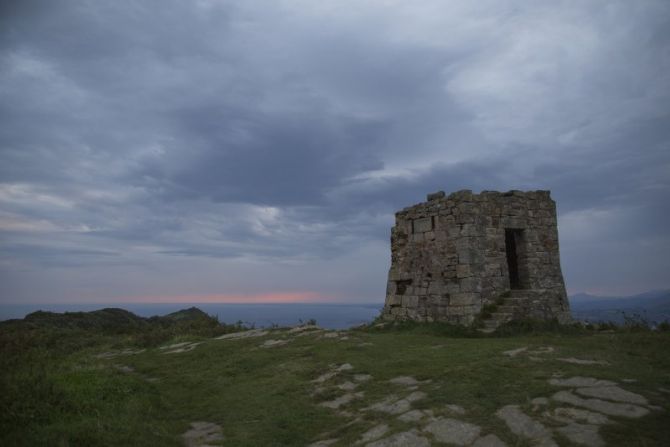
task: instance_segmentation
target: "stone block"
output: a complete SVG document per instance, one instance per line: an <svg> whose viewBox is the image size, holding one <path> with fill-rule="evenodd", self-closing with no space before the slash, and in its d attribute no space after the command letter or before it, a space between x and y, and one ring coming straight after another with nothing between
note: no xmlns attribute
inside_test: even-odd
<svg viewBox="0 0 670 447"><path fill-rule="evenodd" d="M457 278L464 278L472 276L470 266L470 264L458 264L456 267L456 272Z"/></svg>
<svg viewBox="0 0 670 447"><path fill-rule="evenodd" d="M390 306L398 306L402 304L402 297L397 295L389 295L387 299L387 304Z"/></svg>
<svg viewBox="0 0 670 447"><path fill-rule="evenodd" d="M416 296L403 296L402 299L402 306L406 307L407 308L416 308L418 305L418 297Z"/></svg>
<svg viewBox="0 0 670 447"><path fill-rule="evenodd" d="M450 306L470 306L476 303L479 299L479 295L475 293L465 293L461 292L450 295L449 302ZM461 313L465 312L465 310L461 308Z"/></svg>

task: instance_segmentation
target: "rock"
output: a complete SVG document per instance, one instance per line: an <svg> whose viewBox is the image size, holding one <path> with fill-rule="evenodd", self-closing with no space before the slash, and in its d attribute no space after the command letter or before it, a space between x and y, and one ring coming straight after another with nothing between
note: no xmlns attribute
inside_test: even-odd
<svg viewBox="0 0 670 447"><path fill-rule="evenodd" d="M385 399L381 401L366 408L366 410L370 410L382 412L392 414L401 414L406 412L411 409L411 403L405 399L400 399L398 400L396 396L390 396Z"/></svg>
<svg viewBox="0 0 670 447"><path fill-rule="evenodd" d="M190 342L182 342L173 344L169 345L161 346L157 349L161 350L170 349L174 349L186 346L192 343Z"/></svg>
<svg viewBox="0 0 670 447"><path fill-rule="evenodd" d="M131 373L135 371L134 368L126 365L114 365L114 368L121 372L126 373Z"/></svg>
<svg viewBox="0 0 670 447"><path fill-rule="evenodd" d="M199 422L191 422L191 429L184 433L182 436L184 443L187 447L206 447L211 442L215 442L222 441L224 438L221 427L216 424L208 422Z"/></svg>
<svg viewBox="0 0 670 447"><path fill-rule="evenodd" d="M547 416L559 422L569 424L575 422L581 422L593 425L602 425L610 423L610 421L608 417L600 413L593 412L586 410L569 407L560 407L553 410L553 413L546 413Z"/></svg>
<svg viewBox="0 0 670 447"><path fill-rule="evenodd" d="M568 363L576 364L581 365L609 365L609 363L605 361L594 360L584 359L579 359L572 357L568 358L557 358L556 360Z"/></svg>
<svg viewBox="0 0 670 447"><path fill-rule="evenodd" d="M355 399L363 397L363 391L358 393L348 393L341 396L333 400L320 403L319 405L324 407L333 409L337 409L341 406L347 404Z"/></svg>
<svg viewBox="0 0 670 447"><path fill-rule="evenodd" d="M308 447L328 447L338 441L338 439L328 439L326 440L322 440L308 445Z"/></svg>
<svg viewBox="0 0 670 447"><path fill-rule="evenodd" d="M478 426L455 419L449 418L439 418L429 423L423 430L432 434L438 442L454 444L461 446L468 445L478 438L481 428Z"/></svg>
<svg viewBox="0 0 670 447"><path fill-rule="evenodd" d="M550 446L558 446L553 440L550 432L545 426L529 417L521 411L517 405L508 405L496 411L496 415L503 420L511 431L518 436L528 439L537 445L549 447Z"/></svg>
<svg viewBox="0 0 670 447"><path fill-rule="evenodd" d="M424 414L421 410L415 409L402 414L398 416L398 420L405 422L417 422L423 418Z"/></svg>
<svg viewBox="0 0 670 447"><path fill-rule="evenodd" d="M545 397L538 397L531 400L531 403L534 407L545 406L549 405L549 399Z"/></svg>
<svg viewBox="0 0 670 447"><path fill-rule="evenodd" d="M501 353L510 357L514 357L521 353L522 353L528 349L528 347L522 347L520 348L514 349L512 350L504 351Z"/></svg>
<svg viewBox="0 0 670 447"><path fill-rule="evenodd" d="M322 383L337 375L337 374L338 373L330 371L332 372L327 372L323 374L316 379L312 380L313 383Z"/></svg>
<svg viewBox="0 0 670 447"><path fill-rule="evenodd" d="M146 351L146 349L139 349L135 350L131 349L124 349L120 351L111 351L105 352L95 355L96 358L101 359L107 359L114 358L120 356L130 355L134 355L142 353Z"/></svg>
<svg viewBox="0 0 670 447"><path fill-rule="evenodd" d="M464 408L458 405L452 404L449 404L445 405L445 408L448 412L453 414L464 415L466 412Z"/></svg>
<svg viewBox="0 0 670 447"><path fill-rule="evenodd" d="M548 383L555 386L574 387L585 387L608 386L613 386L617 383L606 380L601 380L589 377L584 377L576 376L567 379L555 378L549 379Z"/></svg>
<svg viewBox="0 0 670 447"><path fill-rule="evenodd" d="M404 432L398 433L383 439L367 444L366 447L430 447L431 445L428 439L422 436L415 430L412 430Z"/></svg>
<svg viewBox="0 0 670 447"><path fill-rule="evenodd" d="M507 445L494 434L490 434L483 437L477 439L472 445L472 447L507 447Z"/></svg>
<svg viewBox="0 0 670 447"><path fill-rule="evenodd" d="M336 368L335 367L335 371L339 371L337 372L352 370L353 368L353 366L351 364L347 363L345 363Z"/></svg>
<svg viewBox="0 0 670 447"><path fill-rule="evenodd" d="M201 342L197 342L193 343L189 343L185 344L183 343L179 343L180 347L167 351L163 352L163 354L172 354L179 353L188 352L194 349L199 345L203 343Z"/></svg>
<svg viewBox="0 0 670 447"><path fill-rule="evenodd" d="M615 401L623 402L641 405L648 405L647 399L643 396L623 389L617 386L599 386L597 387L576 388L576 392L584 396L593 397Z"/></svg>
<svg viewBox="0 0 670 447"><path fill-rule="evenodd" d="M639 418L649 413L649 409L631 404L609 402L598 399L583 399L575 395L568 391L560 391L553 395L551 399L561 402L588 409L612 416L620 416L630 418Z"/></svg>
<svg viewBox="0 0 670 447"><path fill-rule="evenodd" d="M379 424L369 430L363 434L361 438L357 443L364 443L376 440L386 434L389 430L389 426L385 424Z"/></svg>
<svg viewBox="0 0 670 447"><path fill-rule="evenodd" d="M353 383L349 381L347 381L339 385L337 385L337 389L338 388L345 391L353 391L358 385Z"/></svg>
<svg viewBox="0 0 670 447"><path fill-rule="evenodd" d="M258 346L262 348L267 348L281 346L286 344L290 341L286 339L280 339L276 340L272 339L271 340L267 340L262 344Z"/></svg>
<svg viewBox="0 0 670 447"><path fill-rule="evenodd" d="M537 355L551 353L555 351L554 347L548 346L544 346L546 347L540 347L534 350L530 351L527 352L530 354Z"/></svg>
<svg viewBox="0 0 670 447"><path fill-rule="evenodd" d="M249 338L254 337L260 337L268 334L268 331L260 329L255 329L251 330L225 334L214 339L221 340L232 340Z"/></svg>
<svg viewBox="0 0 670 447"><path fill-rule="evenodd" d="M408 402L413 402L424 399L426 397L426 393L419 391L415 391L406 397L405 400L410 401Z"/></svg>
<svg viewBox="0 0 670 447"><path fill-rule="evenodd" d="M301 326L297 326L292 328L287 332L291 334L303 332L305 331L318 330L322 329L315 325L303 325Z"/></svg>
<svg viewBox="0 0 670 447"><path fill-rule="evenodd" d="M557 431L574 443L591 447L601 447L605 445L604 441L598 433L598 426L594 425L584 425L575 423L571 423L566 426L558 428Z"/></svg>
<svg viewBox="0 0 670 447"><path fill-rule="evenodd" d="M400 376L389 380L390 383L398 385L412 386L417 385L421 383L414 378L409 376Z"/></svg>

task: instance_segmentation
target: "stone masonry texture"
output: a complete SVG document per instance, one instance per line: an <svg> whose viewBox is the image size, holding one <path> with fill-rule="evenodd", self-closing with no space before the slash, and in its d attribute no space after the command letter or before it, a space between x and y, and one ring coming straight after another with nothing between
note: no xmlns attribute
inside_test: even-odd
<svg viewBox="0 0 670 447"><path fill-rule="evenodd" d="M396 222L391 234L391 249L392 261L388 278L386 300L382 315L385 320L441 321L462 324L471 324L484 305L498 303L505 297L514 297L513 318L557 319L562 323L570 321L570 312L560 265L556 208L549 191L514 191L504 192L484 191L479 194L464 190L447 195L443 192L429 194L427 201L404 209L396 213Z"/></svg>

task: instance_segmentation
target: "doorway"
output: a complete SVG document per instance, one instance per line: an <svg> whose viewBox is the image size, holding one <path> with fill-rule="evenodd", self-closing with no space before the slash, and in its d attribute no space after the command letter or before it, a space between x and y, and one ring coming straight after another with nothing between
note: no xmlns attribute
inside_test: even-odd
<svg viewBox="0 0 670 447"><path fill-rule="evenodd" d="M519 268L520 267L519 256L522 246L521 244L523 236L523 230L517 229L505 229L505 241L506 255L509 275L510 287L512 289L520 289L524 288L521 280Z"/></svg>

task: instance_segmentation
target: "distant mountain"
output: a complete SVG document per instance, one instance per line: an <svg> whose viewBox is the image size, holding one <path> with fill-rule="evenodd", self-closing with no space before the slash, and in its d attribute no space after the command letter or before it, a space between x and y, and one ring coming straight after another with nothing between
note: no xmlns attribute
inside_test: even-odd
<svg viewBox="0 0 670 447"><path fill-rule="evenodd" d="M666 320L670 321L670 290L656 290L632 296L612 297L602 297L581 293L570 296L570 303L572 314L575 319L594 322L601 321L611 321L617 323L623 323L625 317L638 316L645 319L650 323L659 323Z"/></svg>

